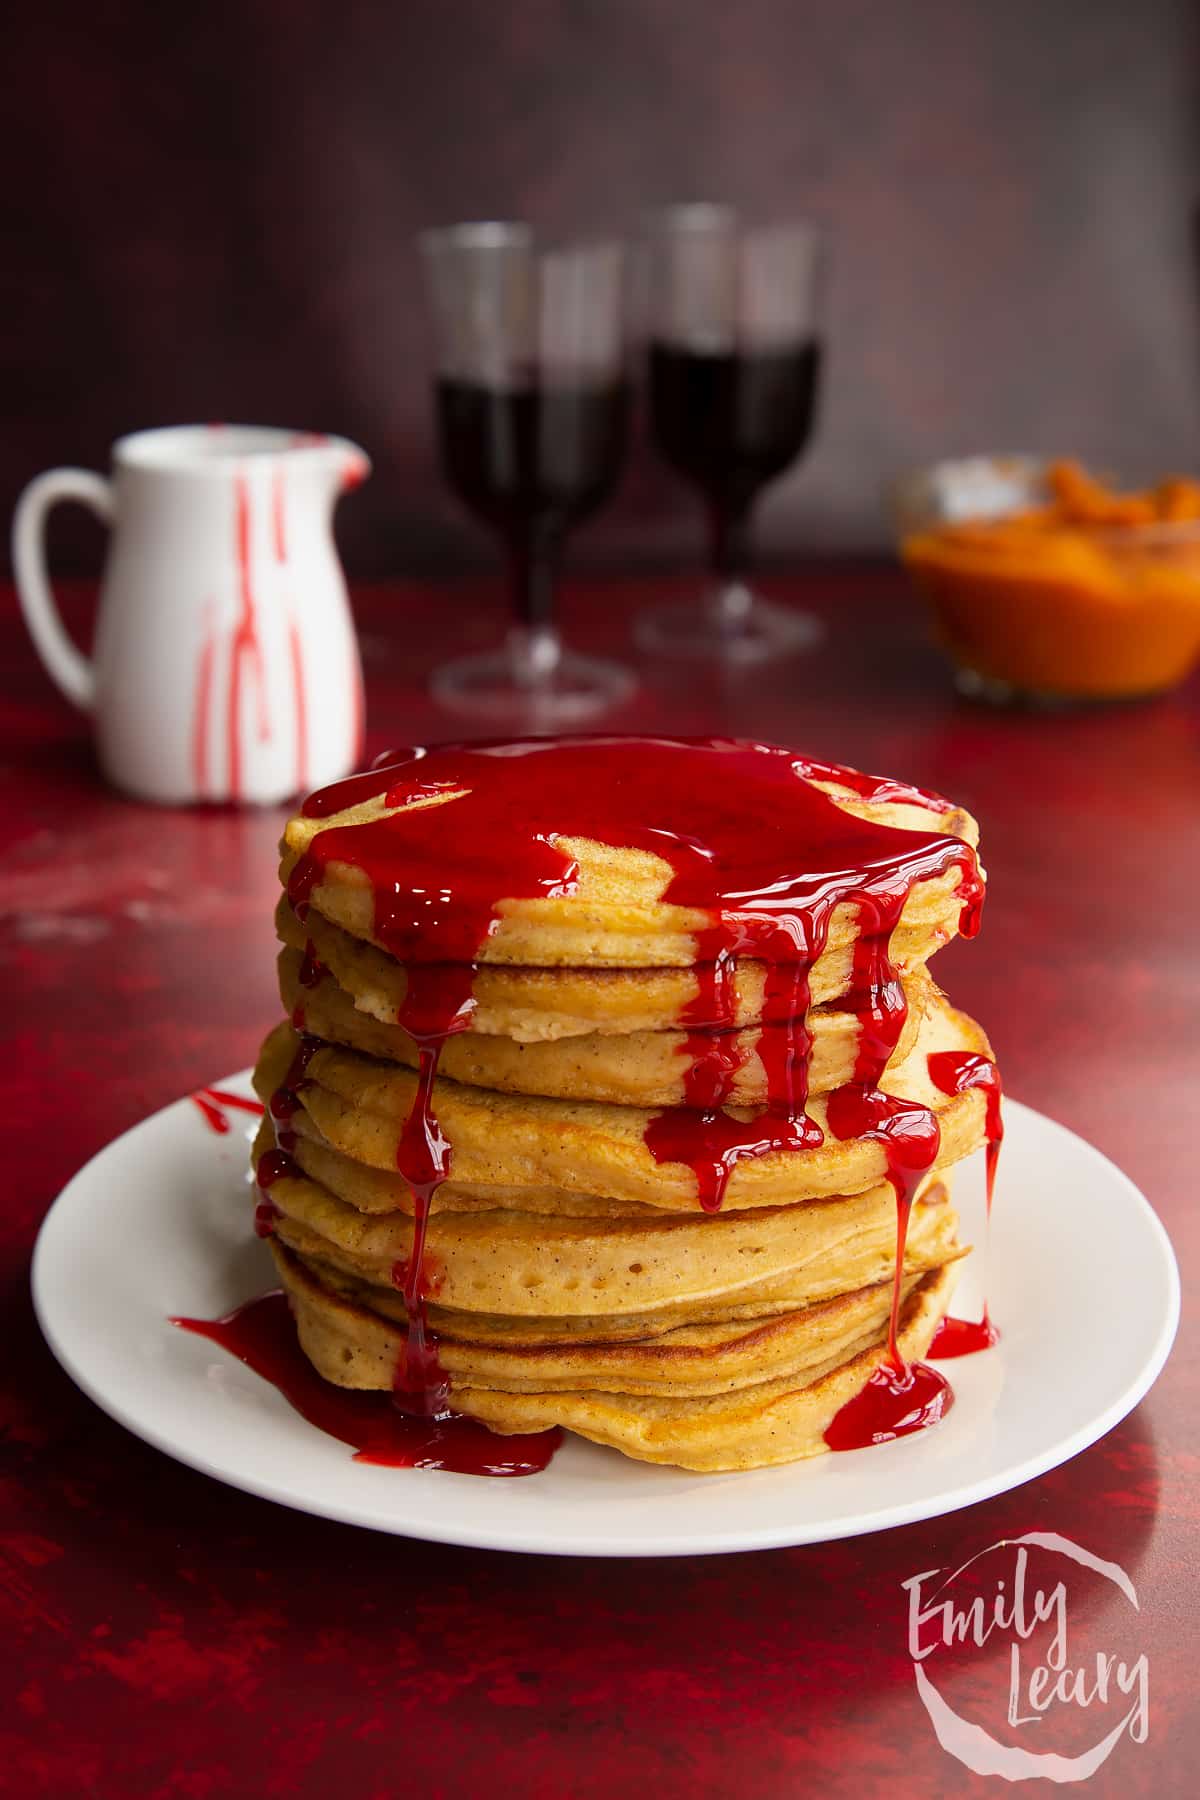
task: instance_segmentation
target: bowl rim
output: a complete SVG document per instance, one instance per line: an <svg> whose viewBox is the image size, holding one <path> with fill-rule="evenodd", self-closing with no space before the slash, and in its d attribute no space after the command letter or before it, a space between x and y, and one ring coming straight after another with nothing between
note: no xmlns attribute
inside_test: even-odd
<svg viewBox="0 0 1200 1800"><path fill-rule="evenodd" d="M943 458L913 469L892 482L891 497L897 528L902 539L951 525L1000 520L1026 509L1022 505L963 514L955 518L937 517L928 497L936 480L956 471L989 466L1001 476L1036 478L1056 462L1072 459L1027 453L977 453ZM1062 521L1058 529L1097 539L1116 548L1140 545L1171 547L1200 537L1200 518L1133 522ZM924 511L926 517L918 524L911 515Z"/></svg>

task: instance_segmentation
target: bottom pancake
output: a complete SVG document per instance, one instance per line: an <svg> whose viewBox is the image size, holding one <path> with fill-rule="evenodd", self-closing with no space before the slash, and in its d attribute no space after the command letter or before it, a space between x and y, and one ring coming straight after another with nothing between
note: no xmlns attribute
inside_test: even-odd
<svg viewBox="0 0 1200 1800"><path fill-rule="evenodd" d="M686 1328L650 1345L560 1346L556 1370L551 1346L539 1345L533 1353L548 1376L577 1384L527 1390L514 1384L529 1380L530 1357L445 1339L440 1344L456 1409L503 1434L535 1433L558 1424L637 1459L702 1471L744 1470L797 1460L825 1450L824 1432L841 1406L860 1390L885 1357L890 1288L882 1283L749 1331L739 1327L706 1336ZM318 1273L273 1241L270 1247L296 1319L300 1345L320 1375L338 1385L386 1390L402 1349L403 1327L322 1281ZM950 1262L906 1283L898 1345L906 1361L924 1355L951 1296L957 1268ZM678 1339L655 1393L633 1387L672 1338ZM712 1381L713 1358L734 1372L717 1391L696 1391ZM612 1391L582 1383L599 1379L627 1384ZM604 1348L609 1349L608 1375L601 1374Z"/></svg>

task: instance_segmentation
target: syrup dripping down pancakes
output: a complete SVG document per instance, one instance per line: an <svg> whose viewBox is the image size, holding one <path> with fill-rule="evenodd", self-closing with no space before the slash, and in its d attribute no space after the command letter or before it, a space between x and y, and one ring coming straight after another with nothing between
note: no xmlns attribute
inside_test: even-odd
<svg viewBox="0 0 1200 1800"><path fill-rule="evenodd" d="M586 737L399 751L382 766L312 796L285 830L278 975L286 1018L265 1040L254 1080L267 1111L255 1150L257 1214L310 1365L337 1388L390 1394L400 1413L452 1434L456 1417L504 1438L565 1427L635 1457L703 1471L753 1468L903 1434L939 1418L952 1397L943 1376L921 1363L947 1311L962 1247L947 1185L951 1166L1000 1133L994 1068L984 1033L942 997L925 965L943 943L976 933L984 890L974 821L940 797L765 745L727 741Z"/></svg>

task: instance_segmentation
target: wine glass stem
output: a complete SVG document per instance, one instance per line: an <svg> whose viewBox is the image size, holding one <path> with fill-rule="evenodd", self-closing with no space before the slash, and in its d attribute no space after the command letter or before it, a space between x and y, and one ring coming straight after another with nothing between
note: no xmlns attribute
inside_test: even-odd
<svg viewBox="0 0 1200 1800"><path fill-rule="evenodd" d="M746 579L749 562L750 505L714 504L710 509L710 568L714 578L710 607L718 624L728 630L742 627L751 604L751 595Z"/></svg>
<svg viewBox="0 0 1200 1800"><path fill-rule="evenodd" d="M510 545L513 618L506 640L513 681L521 689L537 689L552 681L563 653L555 619L557 583L561 541L558 533L532 531L513 540Z"/></svg>
<svg viewBox="0 0 1200 1800"><path fill-rule="evenodd" d="M560 546L557 534L533 531L513 539L510 548L512 600L515 617L522 626L530 630L552 627L554 622Z"/></svg>

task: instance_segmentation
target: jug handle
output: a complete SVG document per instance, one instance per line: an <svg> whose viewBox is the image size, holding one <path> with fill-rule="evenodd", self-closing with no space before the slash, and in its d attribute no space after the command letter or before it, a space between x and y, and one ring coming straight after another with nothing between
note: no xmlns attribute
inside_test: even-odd
<svg viewBox="0 0 1200 1800"><path fill-rule="evenodd" d="M46 516L52 506L63 500L81 501L105 523L111 525L114 508L112 486L106 478L85 469L61 468L45 472L31 481L20 496L13 519L12 558L16 586L27 626L44 666L65 696L84 711L91 711L95 703L95 675L92 662L79 650L68 635L55 602L46 567L44 529Z"/></svg>

